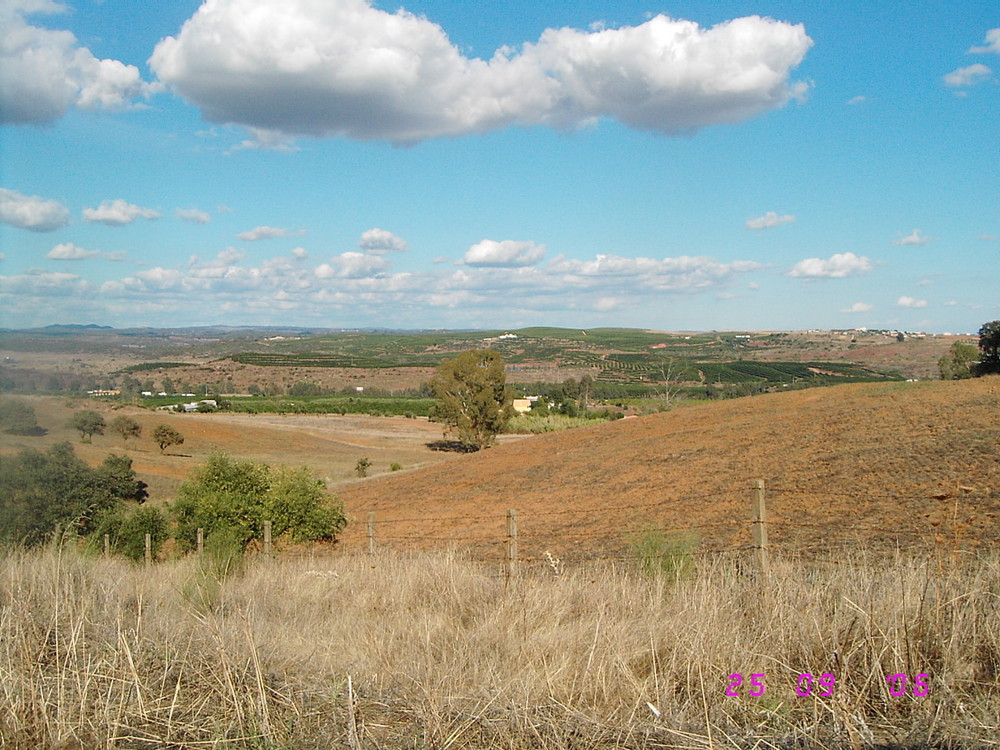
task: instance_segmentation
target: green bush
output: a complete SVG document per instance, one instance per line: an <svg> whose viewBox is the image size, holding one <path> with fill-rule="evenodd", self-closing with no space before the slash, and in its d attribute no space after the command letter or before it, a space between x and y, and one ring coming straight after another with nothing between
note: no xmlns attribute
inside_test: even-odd
<svg viewBox="0 0 1000 750"><path fill-rule="evenodd" d="M643 573L650 576L663 575L671 578L680 579L686 578L693 572L694 566L692 554L697 545L697 539L689 534L678 534L668 535L663 530L653 527L649 527L628 535L627 539L631 558L638 569Z"/></svg>
<svg viewBox="0 0 1000 750"><path fill-rule="evenodd" d="M158 508L146 505L129 510L106 514L97 525L89 540L88 546L95 551L103 550L104 534L108 534L111 551L138 562L143 560L145 555L145 535L150 533L152 558L156 559L164 543L169 537L169 525L166 515Z"/></svg>
<svg viewBox="0 0 1000 750"><path fill-rule="evenodd" d="M0 405L0 430L9 434L27 436L37 436L44 435L47 431L38 425L34 408L20 400L4 400Z"/></svg>
<svg viewBox="0 0 1000 750"><path fill-rule="evenodd" d="M273 468L257 462L235 460L224 454L214 454L192 479L181 486L179 496L171 508L177 523L176 538L183 549L189 551L195 548L198 528L203 528L207 539L221 532L232 534L243 549L253 540L263 540L263 521L270 521L274 539L284 536L295 542L333 540L346 523L342 505L327 494L325 485L306 468L295 469L286 467Z"/></svg>
<svg viewBox="0 0 1000 750"><path fill-rule="evenodd" d="M129 456L109 455L99 467L92 469L76 456L70 443L60 443L44 453L36 450L26 450L0 461L0 535L13 543L34 546L42 544L59 528L85 536L92 534L105 514L117 512L125 500L145 500L146 494L145 483L136 480Z"/></svg>

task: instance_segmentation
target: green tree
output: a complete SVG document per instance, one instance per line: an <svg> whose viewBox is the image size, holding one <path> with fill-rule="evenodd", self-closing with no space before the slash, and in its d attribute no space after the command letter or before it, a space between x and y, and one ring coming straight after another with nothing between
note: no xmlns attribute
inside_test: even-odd
<svg viewBox="0 0 1000 750"><path fill-rule="evenodd" d="M471 350L442 362L430 382L436 401L431 413L431 418L446 425L457 434L460 441L468 446L480 449L491 445L513 415L512 394L507 384L501 354L492 350Z"/></svg>
<svg viewBox="0 0 1000 750"><path fill-rule="evenodd" d="M979 356L978 348L972 343L965 341L957 341L952 344L947 354L941 357L938 362L941 379L946 380L972 378L972 367L978 362Z"/></svg>
<svg viewBox="0 0 1000 750"><path fill-rule="evenodd" d="M38 425L36 415L33 407L19 400L4 400L0 405L0 429L9 434L29 436L35 436L44 435L46 431Z"/></svg>
<svg viewBox="0 0 1000 750"><path fill-rule="evenodd" d="M145 484L136 480L129 457L110 455L99 467L92 469L76 456L70 443L60 443L44 453L36 450L25 450L0 462L0 535L11 542L33 546L44 543L59 526L65 531L73 530L83 536L91 534L104 515L115 511L124 501L145 498Z"/></svg>
<svg viewBox="0 0 1000 750"><path fill-rule="evenodd" d="M978 376L990 374L1000 373L1000 319L982 325L978 332L979 338L979 348L981 355L980 362L973 367L974 375Z"/></svg>
<svg viewBox="0 0 1000 750"><path fill-rule="evenodd" d="M79 431L83 441L90 442L94 434L103 435L106 424L103 418L99 413L89 410L75 412L68 422L68 426Z"/></svg>
<svg viewBox="0 0 1000 750"><path fill-rule="evenodd" d="M112 420L109 425L109 429L122 437L123 443L127 444L128 439L133 437L137 438L141 436L142 428L140 424L132 418L124 415L119 415Z"/></svg>
<svg viewBox="0 0 1000 750"><path fill-rule="evenodd" d="M160 424L153 429L152 436L153 439L159 447L162 454L167 447L174 445L181 445L185 442L182 434L168 425Z"/></svg>
<svg viewBox="0 0 1000 750"><path fill-rule="evenodd" d="M257 462L235 460L224 454L213 454L205 466L198 470L191 480L181 486L178 499L171 508L177 522L176 537L183 549L190 550L196 545L197 529L203 528L207 536L223 534L233 536L243 548L252 541L263 539L263 521L271 520L273 537L286 536L295 542L333 540L346 523L342 504L328 495L324 484L307 469L273 468Z"/></svg>

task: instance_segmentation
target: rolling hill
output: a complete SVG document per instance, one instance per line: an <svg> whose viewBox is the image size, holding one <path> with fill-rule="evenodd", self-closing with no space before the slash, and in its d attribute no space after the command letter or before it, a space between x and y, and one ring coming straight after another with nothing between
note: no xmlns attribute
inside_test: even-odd
<svg viewBox="0 0 1000 750"><path fill-rule="evenodd" d="M680 407L672 411L522 440L410 472L351 483L338 489L354 521L343 539L346 546L365 545L367 512L375 511L378 544L397 548L472 547L486 559L503 557L506 509L517 509L520 554L537 561L548 551L566 561L623 556L628 534L654 527L684 537L705 551L749 545L751 482L759 477L767 483L770 542L775 550L834 559L839 548L859 545L888 552L896 548L975 550L1000 538L1000 377L970 381L854 384Z"/></svg>

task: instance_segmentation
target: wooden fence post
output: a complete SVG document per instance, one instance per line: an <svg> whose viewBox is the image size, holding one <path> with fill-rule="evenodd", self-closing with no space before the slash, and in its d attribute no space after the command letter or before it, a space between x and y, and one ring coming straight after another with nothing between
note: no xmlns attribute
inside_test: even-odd
<svg viewBox="0 0 1000 750"><path fill-rule="evenodd" d="M517 566L518 546L517 514L515 509L508 509L506 518L507 534L507 546L506 577L509 581L516 573Z"/></svg>
<svg viewBox="0 0 1000 750"><path fill-rule="evenodd" d="M376 518L374 510L368 513L367 531L368 543L368 555L375 555L376 543Z"/></svg>
<svg viewBox="0 0 1000 750"><path fill-rule="evenodd" d="M758 570L765 576L769 573L768 541L766 519L765 482L761 478L754 481L752 499L752 540L756 558Z"/></svg>
<svg viewBox="0 0 1000 750"><path fill-rule="evenodd" d="M204 528L200 527L197 530L197 552L200 557L204 550Z"/></svg>
<svg viewBox="0 0 1000 750"><path fill-rule="evenodd" d="M263 532L264 536L263 543L263 551L266 556L270 556L272 552L271 520L265 520L263 523Z"/></svg>
<svg viewBox="0 0 1000 750"><path fill-rule="evenodd" d="M145 562L146 566L150 566L152 563L151 538L151 534L146 532L144 541L145 543Z"/></svg>
<svg viewBox="0 0 1000 750"><path fill-rule="evenodd" d="M110 536L107 532L103 535L104 553L105 557L110 556Z"/></svg>

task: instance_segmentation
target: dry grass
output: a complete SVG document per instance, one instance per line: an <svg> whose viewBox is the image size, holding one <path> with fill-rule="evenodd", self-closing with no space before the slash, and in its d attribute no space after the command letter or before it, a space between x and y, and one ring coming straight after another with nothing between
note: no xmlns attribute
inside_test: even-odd
<svg viewBox="0 0 1000 750"><path fill-rule="evenodd" d="M219 567L190 557L146 569L118 561L82 557L74 551L51 549L37 553L12 553L0 559L0 746L7 748L303 748L348 746L352 713L359 748L843 748L895 742L901 747L998 747L1000 707L1000 560L994 557L966 561L856 557L837 566L808 567L777 560L767 581L739 572L736 558L703 558L685 580L643 577L625 568L580 569L522 577L507 584L495 571L455 553L251 561L239 574L219 577ZM891 697L885 675L922 673L930 676L929 697ZM768 689L764 697L725 697L729 674L765 673ZM832 698L795 696L796 676L834 672L838 682ZM347 676L357 704L348 711Z"/></svg>

